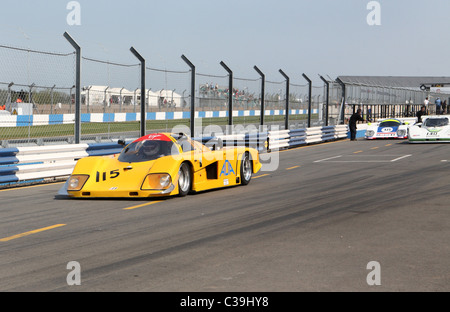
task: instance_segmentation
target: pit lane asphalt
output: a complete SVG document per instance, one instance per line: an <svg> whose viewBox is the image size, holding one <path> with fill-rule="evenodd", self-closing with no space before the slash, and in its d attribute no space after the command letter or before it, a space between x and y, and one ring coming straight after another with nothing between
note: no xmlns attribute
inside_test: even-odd
<svg viewBox="0 0 450 312"><path fill-rule="evenodd" d="M409 144L403 141L365 141L361 139L355 142L345 140L279 152L279 165L276 171L258 173L248 186L204 192L181 198L172 198L160 201L136 200L70 200L55 196L62 184L53 184L0 191L0 291L121 291L176 292L219 291L232 292L375 291L450 291L450 248L448 242L450 235L450 144ZM72 268L66 267L70 261L78 261L81 271L81 286L68 286L66 279ZM366 267L371 260L380 263L381 285L368 286L367 277L373 270Z"/></svg>

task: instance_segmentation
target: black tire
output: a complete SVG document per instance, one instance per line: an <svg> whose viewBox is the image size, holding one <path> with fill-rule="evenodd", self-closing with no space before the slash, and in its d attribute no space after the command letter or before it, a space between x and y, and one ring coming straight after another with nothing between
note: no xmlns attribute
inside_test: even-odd
<svg viewBox="0 0 450 312"><path fill-rule="evenodd" d="M186 163L182 163L179 170L178 184L179 190L179 196L183 197L187 195L191 190L192 184L192 180L190 166Z"/></svg>
<svg viewBox="0 0 450 312"><path fill-rule="evenodd" d="M246 152L243 157L241 163L240 173L241 179L241 185L247 185L250 183L253 173L253 165L252 161L248 152Z"/></svg>

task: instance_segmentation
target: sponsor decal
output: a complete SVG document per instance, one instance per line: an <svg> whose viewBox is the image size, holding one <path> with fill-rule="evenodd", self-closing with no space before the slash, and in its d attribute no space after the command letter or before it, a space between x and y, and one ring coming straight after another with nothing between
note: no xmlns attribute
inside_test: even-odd
<svg viewBox="0 0 450 312"><path fill-rule="evenodd" d="M220 176L220 178L223 174L225 176L229 176L231 174L235 175L235 173L231 164L228 160L226 160L221 171Z"/></svg>
<svg viewBox="0 0 450 312"><path fill-rule="evenodd" d="M397 127L379 127L378 130L377 135L380 137L393 137L397 135Z"/></svg>
<svg viewBox="0 0 450 312"><path fill-rule="evenodd" d="M157 141L171 141L171 140L167 135L163 134L150 134L143 137L142 137L135 141L133 142L139 142L148 140Z"/></svg>

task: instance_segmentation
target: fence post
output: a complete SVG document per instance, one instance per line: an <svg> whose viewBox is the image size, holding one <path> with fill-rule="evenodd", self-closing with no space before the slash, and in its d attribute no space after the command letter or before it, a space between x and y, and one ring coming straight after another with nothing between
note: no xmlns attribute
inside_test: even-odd
<svg viewBox="0 0 450 312"><path fill-rule="evenodd" d="M196 73L195 71L195 67L189 59L183 55L181 57L191 69L191 98L190 121L191 137L195 137L195 77Z"/></svg>
<svg viewBox="0 0 450 312"><path fill-rule="evenodd" d="M329 122L328 120L329 118L329 83L323 76L319 75L320 79L325 83L326 89L326 102L325 119L325 126L328 126Z"/></svg>
<svg viewBox="0 0 450 312"><path fill-rule="evenodd" d="M52 86L50 93L51 91L50 97L51 95L51 115L53 115L53 111L54 99L53 92L54 94L54 89L56 86L57 85L53 85L53 88Z"/></svg>
<svg viewBox="0 0 450 312"><path fill-rule="evenodd" d="M265 76L260 70L257 66L254 66L254 69L258 72L261 77L262 81L261 86L261 105L260 120L260 124L261 128L260 131L263 131L264 122L265 112Z"/></svg>
<svg viewBox="0 0 450 312"><path fill-rule="evenodd" d="M8 84L8 97L6 103L7 107L6 105L6 110L11 112L12 100L11 89L14 84L14 82L12 82Z"/></svg>
<svg viewBox="0 0 450 312"><path fill-rule="evenodd" d="M288 130L289 130L289 108L290 110L289 96L290 90L289 92L290 86L290 79L280 68L279 70L280 74L286 79L286 103L285 108L286 112L285 113L285 129Z"/></svg>
<svg viewBox="0 0 450 312"><path fill-rule="evenodd" d="M66 38L76 51L76 67L75 90L75 131L74 129L75 144L79 144L81 139L81 48L75 40L66 32L62 35Z"/></svg>
<svg viewBox="0 0 450 312"><path fill-rule="evenodd" d="M312 105L312 81L303 73L302 75L307 82L308 82L309 86L309 91L308 108L308 122L307 127L309 128L311 127L311 123Z"/></svg>
<svg viewBox="0 0 450 312"><path fill-rule="evenodd" d="M103 108L103 113L106 113L107 99L107 90L111 87L107 86L104 91L104 95Z"/></svg>
<svg viewBox="0 0 450 312"><path fill-rule="evenodd" d="M141 92L140 119L140 133L141 137L146 135L146 105L145 96L146 92L145 87L145 77L146 63L144 58L136 51L134 47L131 47L130 50L134 55L141 63Z"/></svg>
<svg viewBox="0 0 450 312"><path fill-rule="evenodd" d="M233 73L229 67L222 61L221 60L220 65L228 72L229 76L229 83L228 87L229 91L228 100L228 124L229 128L228 130L228 134L232 134L233 132L233 82Z"/></svg>
<svg viewBox="0 0 450 312"><path fill-rule="evenodd" d="M345 115L346 97L346 86L344 82L338 77L336 80L341 86L342 90L342 101L341 106L340 117L342 118L339 122L339 120L337 121L341 124L345 124Z"/></svg>

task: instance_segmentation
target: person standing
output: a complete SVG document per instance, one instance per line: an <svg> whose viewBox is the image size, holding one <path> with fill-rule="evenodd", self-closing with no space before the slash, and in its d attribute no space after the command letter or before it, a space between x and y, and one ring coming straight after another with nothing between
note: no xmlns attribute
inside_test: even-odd
<svg viewBox="0 0 450 312"><path fill-rule="evenodd" d="M444 100L443 104L442 102L442 114L446 114L447 112L447 100Z"/></svg>
<svg viewBox="0 0 450 312"><path fill-rule="evenodd" d="M365 121L362 116L361 113L362 113L361 109L358 109L357 112L352 115L349 120L349 125L350 131L351 141L355 141L356 140L357 128L357 122L360 121L364 122Z"/></svg>
<svg viewBox="0 0 450 312"><path fill-rule="evenodd" d="M436 114L439 115L441 114L441 103L442 103L440 98L438 97L435 101L436 110Z"/></svg>
<svg viewBox="0 0 450 312"><path fill-rule="evenodd" d="M421 110L416 113L417 121L417 123L422 123L422 116L426 115L426 108L424 104L421 108Z"/></svg>

